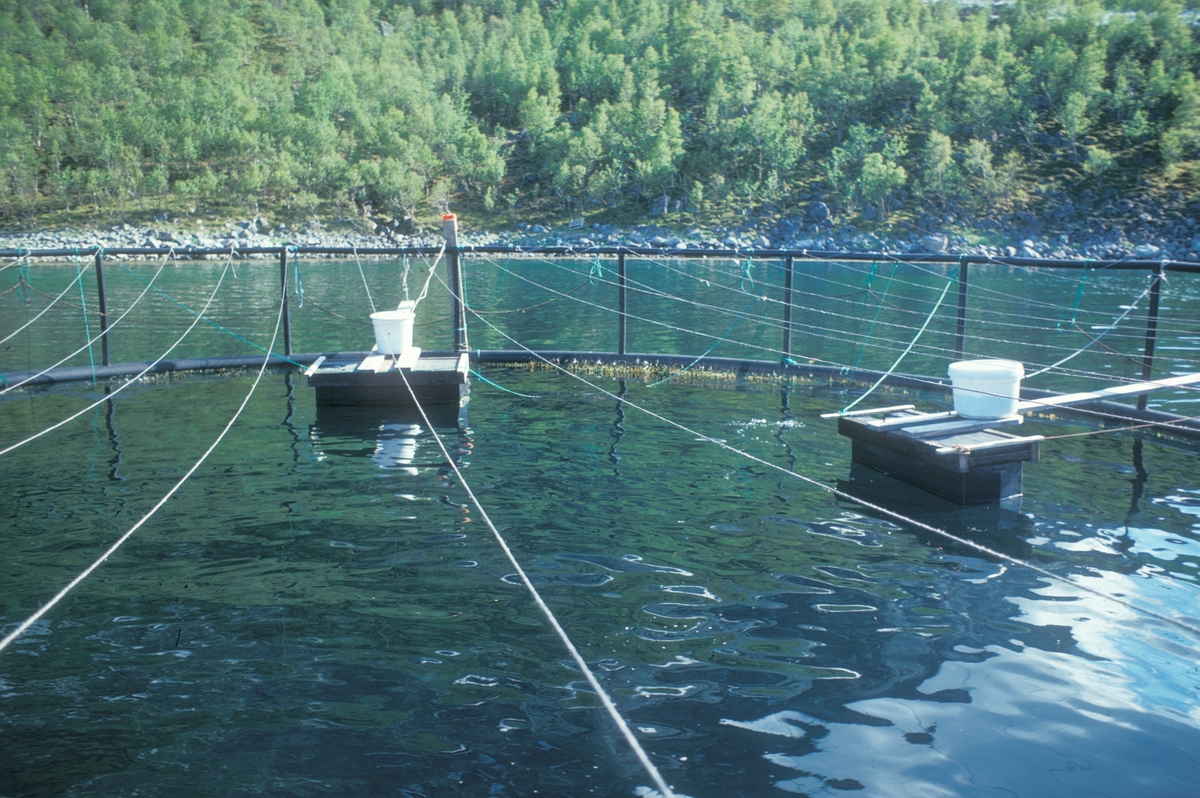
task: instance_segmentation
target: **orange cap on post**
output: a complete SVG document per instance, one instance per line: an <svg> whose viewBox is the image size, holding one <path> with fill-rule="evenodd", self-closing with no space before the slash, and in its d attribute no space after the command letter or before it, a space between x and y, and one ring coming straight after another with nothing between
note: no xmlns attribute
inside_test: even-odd
<svg viewBox="0 0 1200 798"><path fill-rule="evenodd" d="M455 220L456 218L455 214L451 213L447 213L443 215L442 220L445 221Z"/></svg>

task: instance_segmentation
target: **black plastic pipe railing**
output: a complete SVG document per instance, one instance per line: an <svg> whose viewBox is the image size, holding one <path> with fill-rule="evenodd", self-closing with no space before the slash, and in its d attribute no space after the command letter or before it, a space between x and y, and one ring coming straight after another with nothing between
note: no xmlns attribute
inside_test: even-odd
<svg viewBox="0 0 1200 798"><path fill-rule="evenodd" d="M157 363L135 362L92 368L85 366L61 368L39 375L35 372L19 372L6 375L12 384L29 379L28 385L44 387L93 379L113 379L141 374L161 374L182 371L257 369L262 365L262 355L163 360ZM678 370L694 364L694 356L688 355L650 354L547 350L476 350L470 353L478 365L503 365L548 362L569 368L594 366ZM1116 425L1147 425L1146 433L1192 445L1200 440L1200 421L1165 412L1133 407L1109 401L1094 401L1070 407L1052 407L1049 412L1059 418L1079 411L1093 424L1098 418L1104 423ZM827 365L715 357L705 359L706 369L725 373L787 376L844 384L849 378L844 369ZM288 358L272 355L267 363L271 368L290 368L297 364L308 366L324 356L339 360L360 360L370 355L367 351L348 352L298 353ZM886 376L890 386L949 395L951 387L948 380L896 373ZM1032 400L1055 396L1053 392L1021 386L1021 400ZM856 378L873 382L885 373L869 369L857 369ZM459 354L452 350L425 352L432 357L447 357Z"/></svg>
<svg viewBox="0 0 1200 798"><path fill-rule="evenodd" d="M1166 272L1200 274L1200 263L1171 260L1123 259L1053 259L972 255L769 249L671 249L636 247L508 246L459 246L455 232L447 243L452 282L459 292L451 297L452 315L463 322L455 325L455 351L465 350L465 312L459 303L462 287L460 256L484 255L552 257L611 256L618 260L618 355L627 354L627 289L626 262L629 257L656 259L732 259L750 256L783 260L785 271L782 353L790 358L792 341L792 297L795 260L957 264L959 285L955 351L960 359L965 349L969 268L972 264L1038 268L1147 271L1154 276L1147 325L1143 359L1143 380L1151 379L1158 322L1160 286ZM49 258L94 255L96 264L104 366L109 364L108 313L103 268L105 256L167 256L182 260L216 257L278 256L282 296L284 355L292 356L287 267L288 255L367 256L438 255L441 247L360 247L282 246L233 248L102 248L16 249L0 250L0 258ZM1138 403L1144 409L1145 395Z"/></svg>

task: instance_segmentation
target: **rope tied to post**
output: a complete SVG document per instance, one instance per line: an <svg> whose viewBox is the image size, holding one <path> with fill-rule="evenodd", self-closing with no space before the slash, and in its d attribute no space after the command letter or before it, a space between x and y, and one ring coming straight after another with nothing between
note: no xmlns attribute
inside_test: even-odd
<svg viewBox="0 0 1200 798"><path fill-rule="evenodd" d="M742 267L741 280L739 284L739 288L742 293L751 293L755 288L755 283L751 274L752 256L748 255ZM748 282L750 290L746 288Z"/></svg>

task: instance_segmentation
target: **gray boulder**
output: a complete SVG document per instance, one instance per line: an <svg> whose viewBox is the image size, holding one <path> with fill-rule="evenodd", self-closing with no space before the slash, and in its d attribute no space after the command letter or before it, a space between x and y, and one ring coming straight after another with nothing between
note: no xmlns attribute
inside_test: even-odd
<svg viewBox="0 0 1200 798"><path fill-rule="evenodd" d="M940 234L930 234L921 237L920 242L922 250L933 253L944 253L949 243L947 236Z"/></svg>

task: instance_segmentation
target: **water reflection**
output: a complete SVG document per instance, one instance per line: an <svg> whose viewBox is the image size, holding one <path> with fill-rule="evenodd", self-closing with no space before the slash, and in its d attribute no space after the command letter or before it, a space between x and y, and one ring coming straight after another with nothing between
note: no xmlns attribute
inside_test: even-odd
<svg viewBox="0 0 1200 798"><path fill-rule="evenodd" d="M417 408L364 408L337 406L319 406L316 421L309 427L309 436L318 460L333 456L368 457L376 467L408 476L417 476L422 468L449 468L444 456L427 429L425 419ZM431 407L425 410L429 420L439 432L458 463L470 446L465 426L465 415L456 407ZM460 440L445 440L447 432L456 434Z"/></svg>

